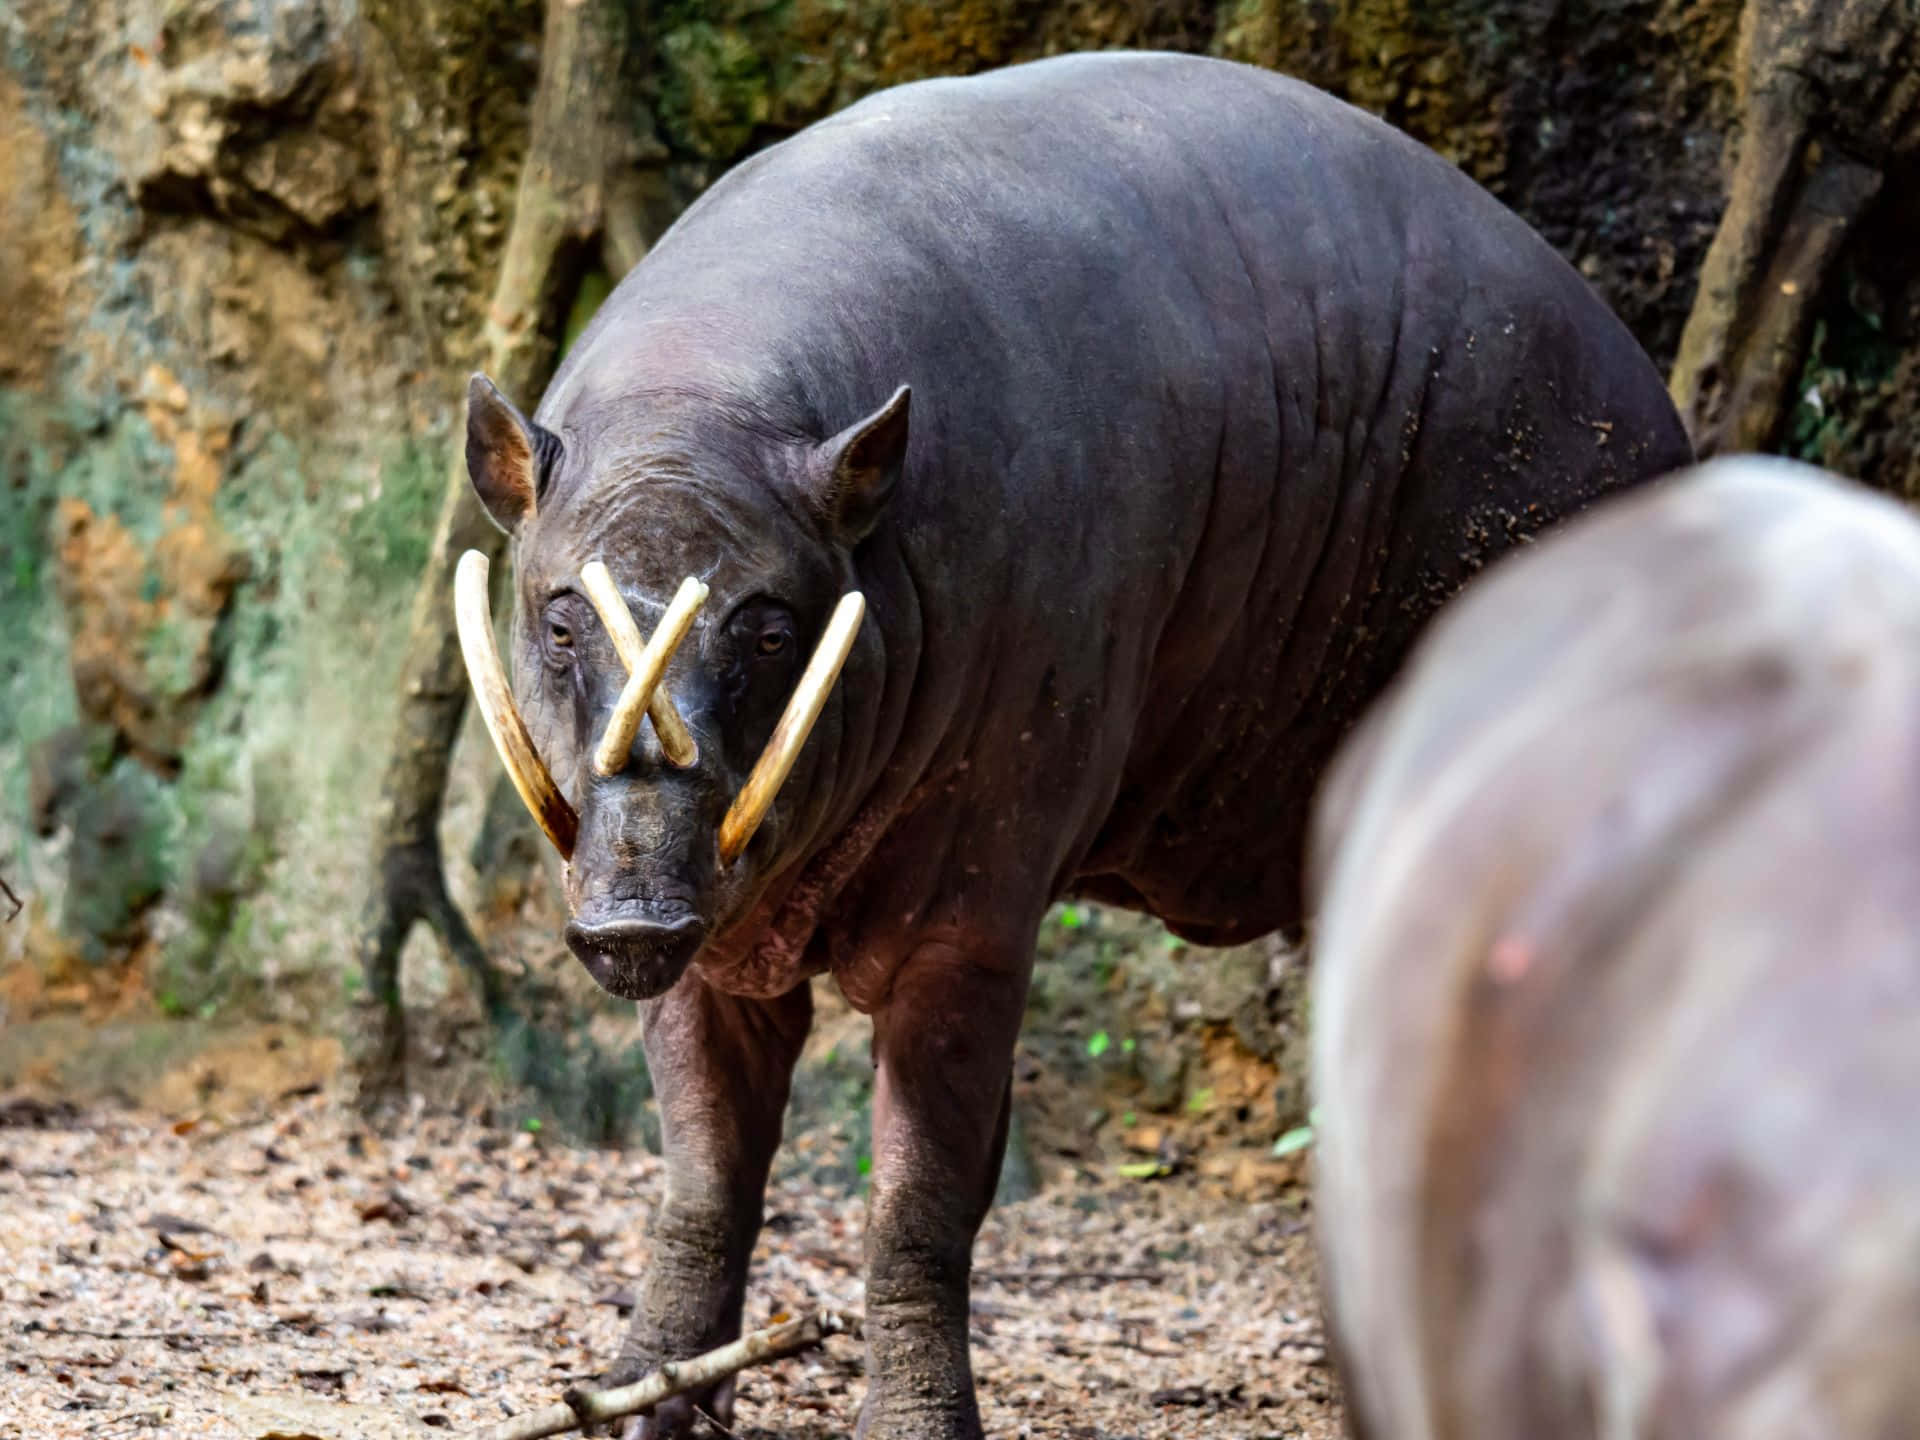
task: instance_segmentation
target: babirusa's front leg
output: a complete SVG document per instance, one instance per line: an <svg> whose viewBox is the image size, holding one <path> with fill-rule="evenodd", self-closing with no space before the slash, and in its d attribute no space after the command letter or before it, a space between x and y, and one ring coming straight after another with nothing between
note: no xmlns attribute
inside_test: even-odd
<svg viewBox="0 0 1920 1440"><path fill-rule="evenodd" d="M714 991L691 971L667 995L641 1006L644 1045L661 1112L668 1185L652 1227L652 1255L637 1297L631 1329L608 1383L626 1383L666 1362L700 1354L739 1336L749 1261L762 1219L765 1186L779 1138L793 1070L811 1022L811 992L804 983L784 997L768 1001L737 998ZM677 1397L628 1425L627 1436L658 1440L690 1434L696 1405L730 1425L734 1384L729 1380L708 1393Z"/></svg>
<svg viewBox="0 0 1920 1440"><path fill-rule="evenodd" d="M857 1434L864 1440L973 1440L982 1434L968 1350L969 1279L972 1242L991 1201L1006 1140L1012 1055L1025 998L1027 957L1012 952L979 954L941 943L918 948L903 969L876 1020L873 1178L868 1221L866 1319L869 1389Z"/></svg>

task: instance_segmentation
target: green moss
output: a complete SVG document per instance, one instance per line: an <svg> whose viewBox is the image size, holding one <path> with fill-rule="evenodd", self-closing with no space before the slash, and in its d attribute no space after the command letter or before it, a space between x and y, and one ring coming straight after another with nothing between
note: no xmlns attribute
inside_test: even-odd
<svg viewBox="0 0 1920 1440"><path fill-rule="evenodd" d="M40 417L22 396L0 392L0 682L6 683L11 704L0 706L0 727L6 727L18 714L18 680L40 646L52 575L52 548L49 529L56 490L51 480L57 466L50 455ZM0 728L0 743L8 737Z"/></svg>
<svg viewBox="0 0 1920 1440"><path fill-rule="evenodd" d="M58 605L54 595L54 557L50 528L62 468L65 429L42 401L14 393L0 391L0 815L16 821L29 810L29 757L37 746L75 722L77 714ZM0 823L0 861L18 880L27 870L28 825Z"/></svg>
<svg viewBox="0 0 1920 1440"><path fill-rule="evenodd" d="M1219 57L1270 67L1279 66L1287 52L1289 39L1298 31L1286 22L1296 17L1283 16L1281 0L1226 0L1221 9L1211 52ZM1285 8L1297 8L1289 2Z"/></svg>
<svg viewBox="0 0 1920 1440"><path fill-rule="evenodd" d="M728 159L744 150L756 127L767 122L772 114L771 73L752 37L735 26L696 21L667 31L660 42L662 123L672 142L708 159Z"/></svg>
<svg viewBox="0 0 1920 1440"><path fill-rule="evenodd" d="M381 744L388 680L404 637L406 612L436 523L447 450L438 433L340 455L315 455L256 416L225 465L212 516L249 562L224 616L183 619L176 610L139 638L145 687L161 706L183 703L177 773L159 776L116 754L110 733L101 745L49 744L78 730L54 533L58 504L73 499L125 526L146 553L165 527L176 466L143 417L129 408L71 411L44 397L0 394L0 756L0 805L14 818L30 812L36 754L51 821L70 832L63 851L41 851L26 824L5 825L1 863L43 895L56 924L89 960L105 964L148 936L157 909L168 911L155 972L156 995L189 1012L252 990L264 974L336 967L350 925L337 898L350 890L376 776L364 761ZM81 783L54 783L50 766L82 752L92 757ZM165 578L149 565L144 594L156 601ZM209 653L217 686L204 696ZM297 848L301 864L277 864Z"/></svg>
<svg viewBox="0 0 1920 1440"><path fill-rule="evenodd" d="M278 946L283 927L271 923L259 937L247 898L258 893L277 851L285 815L280 786L255 780L250 793L237 780L249 759L231 739L215 738L197 744L172 794L181 812L180 840L185 864L173 890L184 922L163 948L152 978L157 999L193 1012L224 1002L250 986L261 971L262 949Z"/></svg>
<svg viewBox="0 0 1920 1440"><path fill-rule="evenodd" d="M163 533L165 503L172 492L175 466L171 449L160 441L140 411L127 406L116 411L102 429L80 437L75 434L69 417L42 412L43 433L62 435L65 444L46 450L44 459L54 467L50 479L60 498L82 501L95 515L114 517L147 548Z"/></svg>
<svg viewBox="0 0 1920 1440"><path fill-rule="evenodd" d="M1484 183L1493 183L1506 168L1508 143L1500 102L1512 85L1512 68L1521 61L1520 31L1510 14L1512 0L1344 0L1333 8L1329 50L1335 57L1333 87L1353 102L1385 118L1431 146Z"/></svg>
<svg viewBox="0 0 1920 1440"><path fill-rule="evenodd" d="M12 814L24 813L28 757L37 746L78 719L68 660L65 617L59 600L55 510L61 502L80 502L95 516L112 517L146 547L160 536L173 475L172 457L140 414L124 409L108 421L49 397L0 391L0 725L0 790ZM177 679L187 666L188 636L163 628L150 636L157 677ZM144 579L150 591L161 583L151 572ZM90 914L94 907L88 900L79 909Z"/></svg>
<svg viewBox="0 0 1920 1440"><path fill-rule="evenodd" d="M250 568L225 621L222 682L198 715L171 795L181 814L182 869L169 895L183 922L161 955L156 981L190 1009L242 999L268 976L337 969L352 921L339 896L351 892L379 769L366 762L380 751L392 670L405 637L407 610L434 531L445 472L445 448L435 437L408 440L340 463L300 454L288 437L260 437L226 479L215 510L249 556ZM309 478L321 467L330 471L326 485Z"/></svg>
<svg viewBox="0 0 1920 1440"><path fill-rule="evenodd" d="M570 1139L589 1144L639 1143L657 1153L661 1141L655 1109L646 1103L654 1093L639 1042L612 1053L602 1049L590 1035L586 1016L560 1027L532 1024L517 1016L497 1038L495 1056L503 1080L510 1089L529 1093L542 1118Z"/></svg>
<svg viewBox="0 0 1920 1440"><path fill-rule="evenodd" d="M199 683L204 625L167 619L156 623L146 634L142 648L142 667L151 685L160 693L177 696L188 693Z"/></svg>
<svg viewBox="0 0 1920 1440"><path fill-rule="evenodd" d="M1833 286L1817 320L1781 442L1785 453L1816 464L1846 469L1841 457L1856 443L1856 433L1866 415L1874 411L1880 390L1897 369L1903 352L1899 343L1887 334L1881 316L1862 300L1858 277L1848 270Z"/></svg>
<svg viewBox="0 0 1920 1440"><path fill-rule="evenodd" d="M175 835L174 812L161 781L130 759L122 758L101 781L79 795L71 814L72 837L60 929L79 944L83 957L91 963L107 962L134 933L138 921L168 886Z"/></svg>
<svg viewBox="0 0 1920 1440"><path fill-rule="evenodd" d="M824 1138L805 1154L782 1155L778 1164L803 1171L812 1182L849 1191L861 1189L870 1169L872 1144L871 1117L873 1067L864 1053L843 1053L837 1048L818 1060L802 1064L796 1071L785 1126L788 1134L819 1132Z"/></svg>
<svg viewBox="0 0 1920 1440"><path fill-rule="evenodd" d="M443 494L446 474L443 455L435 448L409 444L382 465L378 485L372 497L347 516L341 543L353 580L381 586L412 583L425 567ZM325 529L324 516L316 522Z"/></svg>
<svg viewBox="0 0 1920 1440"><path fill-rule="evenodd" d="M595 267L582 278L563 328L559 354L562 359L573 346L613 288L612 276L604 269Z"/></svg>

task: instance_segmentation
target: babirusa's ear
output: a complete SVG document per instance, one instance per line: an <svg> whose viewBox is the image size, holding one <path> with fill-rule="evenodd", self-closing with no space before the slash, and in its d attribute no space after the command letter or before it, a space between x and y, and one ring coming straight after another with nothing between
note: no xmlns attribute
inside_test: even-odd
<svg viewBox="0 0 1920 1440"><path fill-rule="evenodd" d="M559 449L559 439L526 419L497 389L485 375L476 373L469 381L466 450L467 468L476 493L493 521L511 536L532 514Z"/></svg>
<svg viewBox="0 0 1920 1440"><path fill-rule="evenodd" d="M835 534L847 544L857 543L874 529L899 476L907 449L911 392L903 384L880 409L849 427L819 447L814 466L815 503Z"/></svg>

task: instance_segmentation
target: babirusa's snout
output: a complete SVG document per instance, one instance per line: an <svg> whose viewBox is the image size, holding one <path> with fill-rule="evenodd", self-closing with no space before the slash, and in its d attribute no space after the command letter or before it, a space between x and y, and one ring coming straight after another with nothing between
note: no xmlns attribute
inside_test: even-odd
<svg viewBox="0 0 1920 1440"><path fill-rule="evenodd" d="M524 803L562 857L571 860L578 832L578 816L558 789L536 750L517 709L500 660L493 633L488 592L489 561L483 553L471 549L463 555L456 570L455 593L456 624L463 657L479 710L504 766Z"/></svg>
<svg viewBox="0 0 1920 1440"><path fill-rule="evenodd" d="M847 658L864 615L864 597L857 591L842 597L762 755L721 823L717 847L722 865L730 865L747 846L798 757Z"/></svg>
<svg viewBox="0 0 1920 1440"><path fill-rule="evenodd" d="M566 942L596 983L611 994L624 999L637 1000L653 998L674 986L706 939L707 929L697 917L689 915L662 919L619 917L592 924L575 918L565 929Z"/></svg>
<svg viewBox="0 0 1920 1440"><path fill-rule="evenodd" d="M629 673L594 758L594 771L605 778L624 769L643 715L651 716L664 758L677 768L689 768L697 759L697 745L660 682L708 594L708 586L691 576L684 580L650 641L643 642L627 605L603 562L595 561L582 568L582 583Z"/></svg>

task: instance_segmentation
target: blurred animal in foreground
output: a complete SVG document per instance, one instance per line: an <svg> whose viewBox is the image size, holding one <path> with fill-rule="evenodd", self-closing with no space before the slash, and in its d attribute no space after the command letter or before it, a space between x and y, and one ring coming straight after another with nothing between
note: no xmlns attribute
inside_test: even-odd
<svg viewBox="0 0 1920 1440"><path fill-rule="evenodd" d="M1342 751L1314 817L1312 884L1317 910L1314 1072L1323 1116L1317 1201L1327 1306L1357 1434L1376 1440L1915 1436L1920 1425L1920 1148L1912 1140L1920 1098L1920 524L1894 503L1790 461L1720 461L1605 506L1490 573L1441 618L1401 678Z"/></svg>

